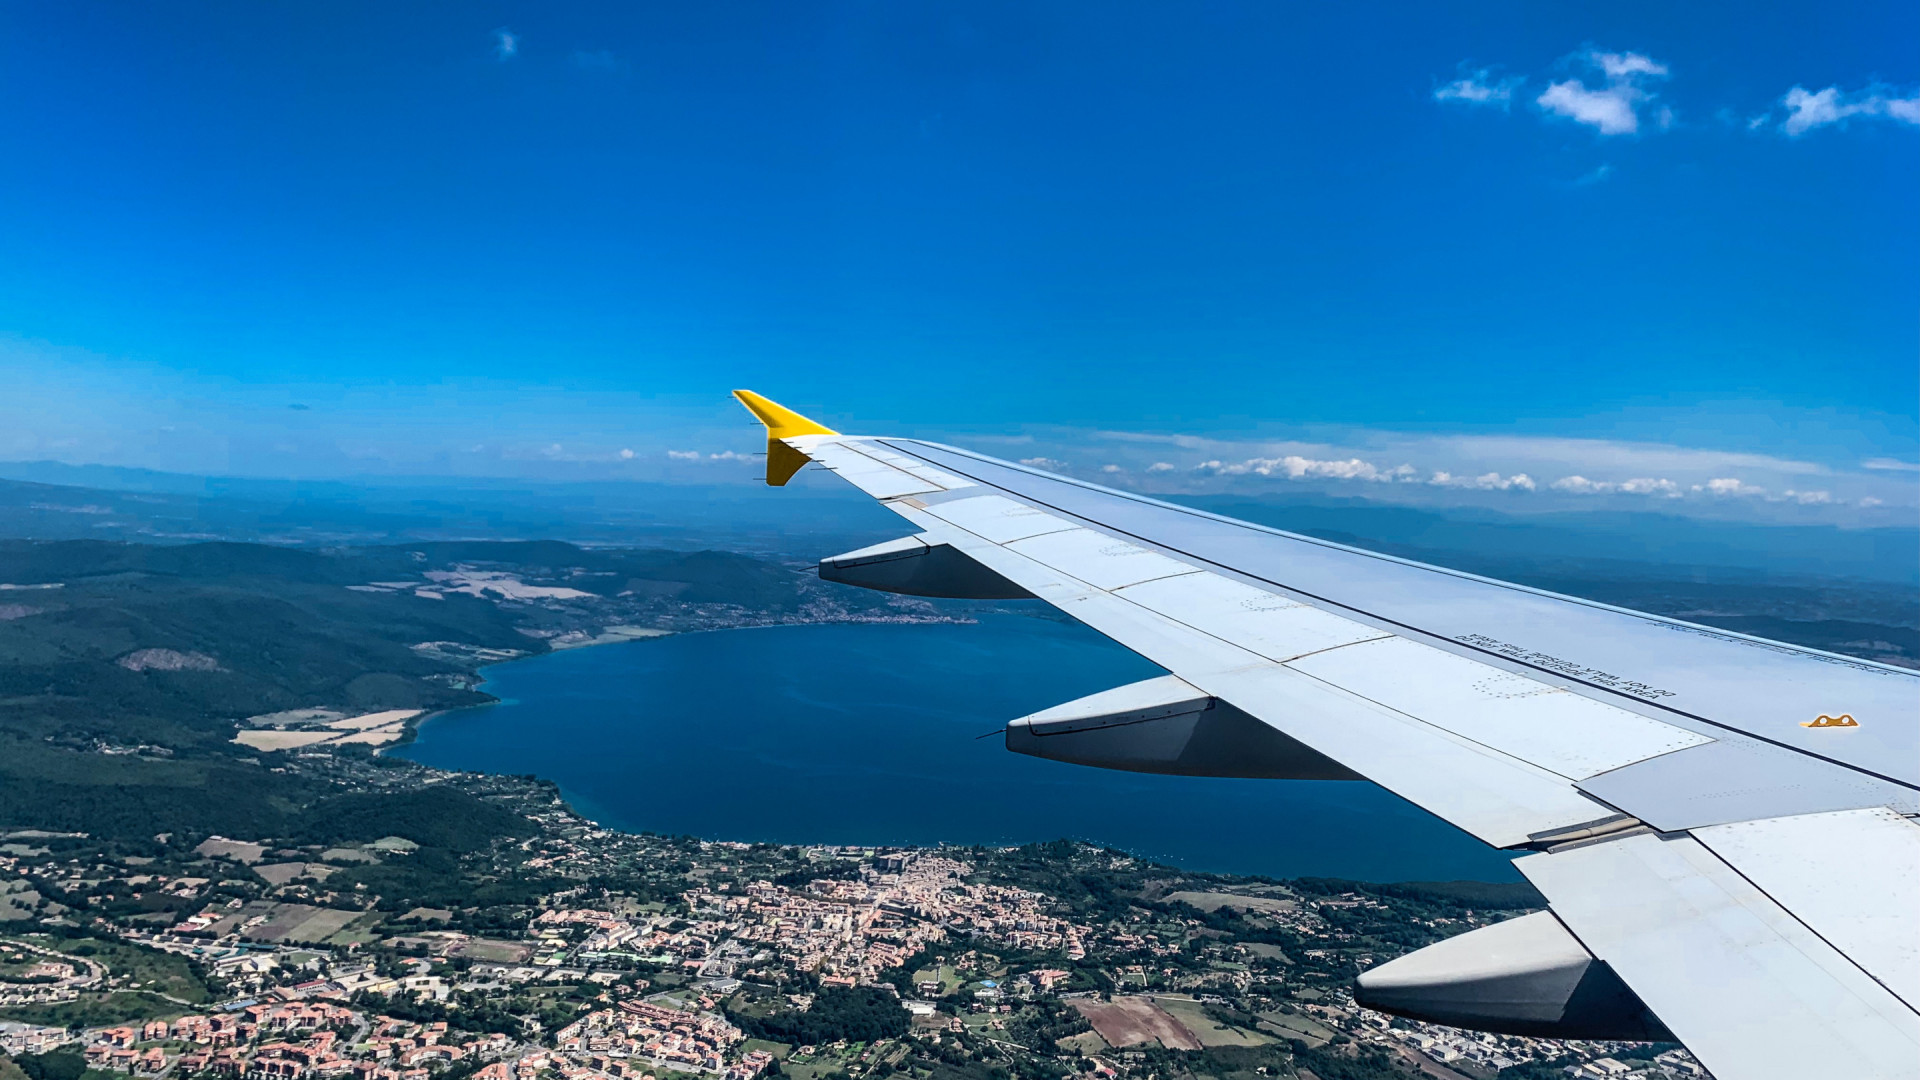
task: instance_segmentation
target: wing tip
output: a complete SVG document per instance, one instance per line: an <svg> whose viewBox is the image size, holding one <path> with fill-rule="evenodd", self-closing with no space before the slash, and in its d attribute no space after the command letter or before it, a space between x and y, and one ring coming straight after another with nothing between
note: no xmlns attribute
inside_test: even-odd
<svg viewBox="0 0 1920 1080"><path fill-rule="evenodd" d="M769 438L787 438L803 435L820 434L831 435L840 433L750 390L736 389L732 393L768 430Z"/></svg>
<svg viewBox="0 0 1920 1080"><path fill-rule="evenodd" d="M768 442L768 462L766 482L769 486L783 486L809 459L781 440L804 435L833 435L839 433L751 390L737 389L732 392L734 397L766 427Z"/></svg>

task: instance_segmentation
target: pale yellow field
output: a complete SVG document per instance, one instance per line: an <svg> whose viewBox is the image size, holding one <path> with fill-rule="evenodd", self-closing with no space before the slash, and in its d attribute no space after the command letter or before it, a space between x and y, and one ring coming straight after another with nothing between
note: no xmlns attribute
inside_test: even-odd
<svg viewBox="0 0 1920 1080"><path fill-rule="evenodd" d="M258 730L240 732L232 741L263 751L273 751L303 747L331 740L336 737L336 733L328 731L291 731Z"/></svg>
<svg viewBox="0 0 1920 1080"><path fill-rule="evenodd" d="M358 731L395 725L419 715L423 710L388 710L330 721L326 726L336 729Z"/></svg>
<svg viewBox="0 0 1920 1080"><path fill-rule="evenodd" d="M354 744L364 744L378 746L387 744L400 738L404 731L404 723L397 723L390 726L372 730L367 730L333 739L328 745Z"/></svg>
<svg viewBox="0 0 1920 1080"><path fill-rule="evenodd" d="M255 730L241 732L232 741L263 751L272 751L321 745L334 745L354 743L378 746L396 741L402 735L406 722L420 715L424 710L386 710L328 721L326 730L293 731Z"/></svg>

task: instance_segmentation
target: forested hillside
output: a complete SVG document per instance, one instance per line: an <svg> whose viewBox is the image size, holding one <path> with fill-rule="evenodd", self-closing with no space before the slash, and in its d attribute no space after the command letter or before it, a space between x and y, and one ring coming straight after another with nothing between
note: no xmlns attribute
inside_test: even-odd
<svg viewBox="0 0 1920 1080"><path fill-rule="evenodd" d="M800 568L735 553L582 548L559 542L458 542L316 550L238 543L151 545L90 541L0 541L0 797L0 825L146 836L165 831L273 832L280 817L325 792L273 769L274 757L232 742L249 717L320 708L345 716L395 710L437 710L490 700L471 688L482 664L594 639L608 625L683 629L798 616L818 601L822 585ZM886 609L887 597L839 589L848 596L822 618Z"/></svg>

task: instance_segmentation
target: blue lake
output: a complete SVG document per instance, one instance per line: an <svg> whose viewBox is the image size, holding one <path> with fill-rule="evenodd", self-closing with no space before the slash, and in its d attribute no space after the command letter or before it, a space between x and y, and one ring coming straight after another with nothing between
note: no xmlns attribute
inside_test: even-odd
<svg viewBox="0 0 1920 1080"><path fill-rule="evenodd" d="M502 703L452 712L428 721L399 755L446 769L537 775L555 781L576 809L608 827L732 840L852 844L1017 843L1076 837L1191 869L1286 876L1318 875L1375 880L1519 880L1506 856L1368 783L1206 779L1122 773L1044 761L1006 752L999 737L978 737L1025 713L1162 672L1081 626L1002 614L971 625L811 625L693 634L562 652L488 668L484 688Z"/></svg>

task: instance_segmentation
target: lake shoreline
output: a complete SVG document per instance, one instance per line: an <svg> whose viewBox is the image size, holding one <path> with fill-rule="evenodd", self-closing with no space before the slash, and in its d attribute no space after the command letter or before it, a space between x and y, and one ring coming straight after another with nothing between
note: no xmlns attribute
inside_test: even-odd
<svg viewBox="0 0 1920 1080"><path fill-rule="evenodd" d="M655 636L646 651L576 647L483 667L479 689L496 701L418 717L412 741L384 748L408 760L448 770L537 775L553 782L580 814L614 830L754 842L863 846L1014 845L1070 838L1190 869L1275 877L1325 876L1367 880L1519 880L1508 858L1368 783L1220 780L1110 772L1023 757L977 737L1021 714L1160 672L1079 625L1012 615L989 615L970 624L923 623L925 634L891 634L886 623L814 623L732 628L770 631L784 640L702 632Z"/></svg>

